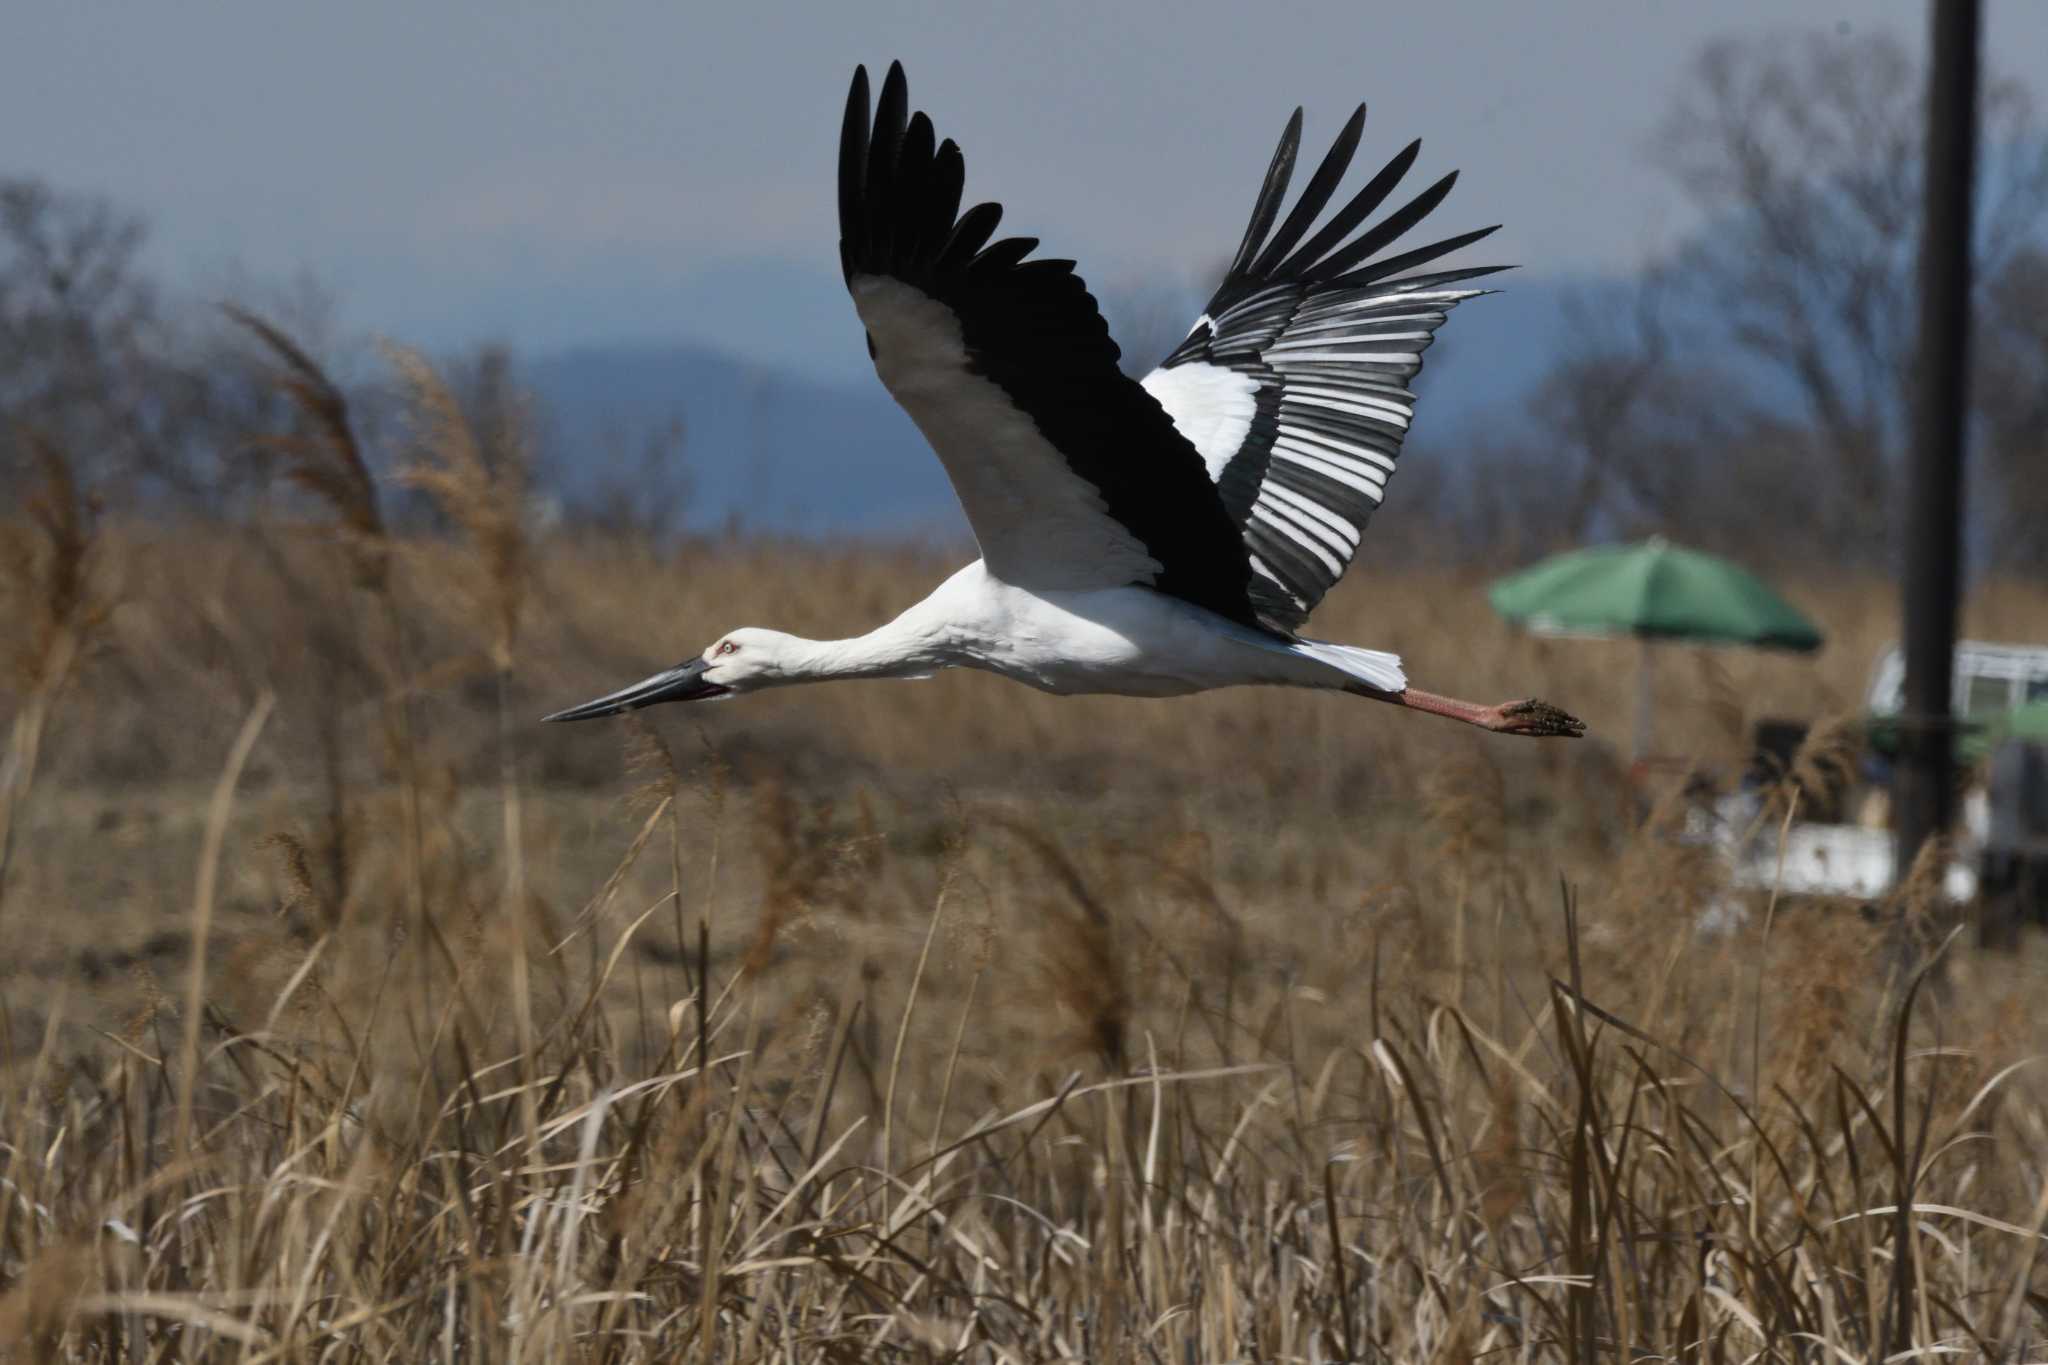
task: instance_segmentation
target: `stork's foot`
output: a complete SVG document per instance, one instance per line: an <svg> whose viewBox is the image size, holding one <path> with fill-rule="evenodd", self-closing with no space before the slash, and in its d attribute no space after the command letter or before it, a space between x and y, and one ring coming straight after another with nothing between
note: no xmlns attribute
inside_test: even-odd
<svg viewBox="0 0 2048 1365"><path fill-rule="evenodd" d="M1558 707L1537 699L1527 699L1499 704L1492 708L1486 727L1498 733L1536 737L1581 737L1587 731L1584 722Z"/></svg>

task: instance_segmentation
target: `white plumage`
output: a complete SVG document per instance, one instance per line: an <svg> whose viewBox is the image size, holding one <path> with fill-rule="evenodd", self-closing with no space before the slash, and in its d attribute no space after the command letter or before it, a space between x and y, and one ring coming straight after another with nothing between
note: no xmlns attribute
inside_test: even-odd
<svg viewBox="0 0 2048 1365"><path fill-rule="evenodd" d="M1035 239L993 237L1000 206L960 208L965 162L922 112L910 113L902 68L893 65L871 112L866 71L857 69L842 130L839 186L842 266L880 378L936 451L959 497L982 555L894 620L854 639L818 642L754 627L729 632L693 660L550 718L565 721L816 680L920 677L947 666L986 670L1051 693L1163 697L1252 683L1339 690L1514 734L1574 735L1581 723L1536 700L1483 706L1412 689L1396 655L1302 638L1294 632L1347 567L1393 471L1415 407L1408 385L1451 307L1484 291L1454 287L1494 268L1409 272L1492 231L1471 232L1388 257L1379 254L1446 195L1452 176L1365 228L1417 154L1413 143L1309 235L1347 169L1364 125L1361 105L1276 231L1300 137L1299 109L1284 133L1237 254L1209 306L1174 352L1141 382L1127 378L1095 303L1067 260L1030 259Z"/></svg>
<svg viewBox="0 0 2048 1365"><path fill-rule="evenodd" d="M950 310L910 285L886 277L858 276L850 283L856 309L874 342L877 374L921 430L943 464L975 534L983 559L1003 582L1034 588L1067 588L1141 582L1162 568L1127 527L1109 515L1099 490L1079 476L1002 389L972 371L958 324Z"/></svg>
<svg viewBox="0 0 2048 1365"><path fill-rule="evenodd" d="M1139 382L1170 415L1175 425L1202 456L1212 482L1220 478L1232 455L1243 445L1255 413L1259 384L1249 376L1216 365L1199 364L1153 370Z"/></svg>

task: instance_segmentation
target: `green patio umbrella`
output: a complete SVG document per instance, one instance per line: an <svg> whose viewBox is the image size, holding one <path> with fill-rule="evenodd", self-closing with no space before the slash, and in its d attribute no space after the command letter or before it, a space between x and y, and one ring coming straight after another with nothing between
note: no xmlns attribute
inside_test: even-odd
<svg viewBox="0 0 2048 1365"><path fill-rule="evenodd" d="M1555 556L1491 585L1488 599L1502 616L1542 634L1673 641L1813 651L1824 641L1818 628L1757 577L1733 563L1653 537L1639 544L1592 547ZM1645 647L1639 668L1635 747L1640 755L1648 741L1651 687L1650 652Z"/></svg>

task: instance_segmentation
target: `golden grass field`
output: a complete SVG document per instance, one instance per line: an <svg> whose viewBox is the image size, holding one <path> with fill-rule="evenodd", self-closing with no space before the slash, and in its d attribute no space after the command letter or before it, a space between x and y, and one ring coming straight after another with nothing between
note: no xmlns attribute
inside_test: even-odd
<svg viewBox="0 0 2048 1365"><path fill-rule="evenodd" d="M414 474L446 512L446 537L392 535L315 370L292 369L309 418L285 450L312 495L213 530L95 523L52 456L49 491L6 541L9 744L0 795L0 1361L978 1360L1194 1361L2048 1358L2048 1127L2042 946L1985 954L1914 900L1899 908L1943 957L1925 983L1888 978L1883 931L1849 906L1765 905L1734 933L1697 932L1717 870L1660 834L1659 793L1627 780L1633 651L1513 635L1483 605L1484 572L1408 571L1372 546L1315 622L1320 635L1401 651L1417 684L1484 700L1540 694L1590 721L1580 743L1507 740L1348 698L1250 690L1171 702L1051 699L983 675L802 689L614 722L543 728L538 715L674 662L738 623L847 634L904 607L953 565L933 550L707 540L664 552L528 535L511 471L490 464L429 370L405 361L420 429ZM1832 639L1815 660L1668 650L1660 666L1660 749L1727 769L1754 717L1850 712L1896 610L1889 583L1787 581ZM1970 600L1967 629L1993 639L2037 633L2048 590L1989 583Z"/></svg>

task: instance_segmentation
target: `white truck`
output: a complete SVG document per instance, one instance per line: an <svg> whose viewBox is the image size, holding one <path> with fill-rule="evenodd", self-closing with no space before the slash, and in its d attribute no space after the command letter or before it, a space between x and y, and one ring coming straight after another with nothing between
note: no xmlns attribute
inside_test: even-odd
<svg viewBox="0 0 2048 1365"><path fill-rule="evenodd" d="M1959 719L1983 721L2031 702L2048 699L2048 645L2007 644L1965 640L1956 644L1952 692L1955 714ZM1897 715L1903 708L1904 664L1902 651L1894 645L1881 656L1873 672L1866 700L1869 711L1876 716Z"/></svg>

